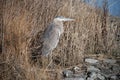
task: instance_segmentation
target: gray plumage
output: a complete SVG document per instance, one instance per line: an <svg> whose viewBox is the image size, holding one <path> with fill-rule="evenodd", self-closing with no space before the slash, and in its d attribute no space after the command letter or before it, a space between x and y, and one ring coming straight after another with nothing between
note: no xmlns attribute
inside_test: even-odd
<svg viewBox="0 0 120 80"><path fill-rule="evenodd" d="M53 20L53 21L46 29L43 35L42 40L43 44L42 45L42 50L41 48L42 55L46 56L50 53L53 52L51 51L55 49L53 48L56 48L60 38L60 35L64 32L63 21L72 21L75 19L66 18L59 16L57 17Z"/></svg>

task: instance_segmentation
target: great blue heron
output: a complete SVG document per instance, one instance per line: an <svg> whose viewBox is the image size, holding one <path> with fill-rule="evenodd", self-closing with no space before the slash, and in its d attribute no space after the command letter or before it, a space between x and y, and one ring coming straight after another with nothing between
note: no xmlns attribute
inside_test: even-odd
<svg viewBox="0 0 120 80"><path fill-rule="evenodd" d="M45 31L42 37L42 43L43 41L42 46L42 47L41 51L43 56L46 56L52 52L53 49L54 51L54 47L55 49L59 41L60 37L60 35L64 32L63 21L72 21L75 19L66 18L61 16L57 16L59 17L54 18L53 22L51 22L50 26L49 24Z"/></svg>

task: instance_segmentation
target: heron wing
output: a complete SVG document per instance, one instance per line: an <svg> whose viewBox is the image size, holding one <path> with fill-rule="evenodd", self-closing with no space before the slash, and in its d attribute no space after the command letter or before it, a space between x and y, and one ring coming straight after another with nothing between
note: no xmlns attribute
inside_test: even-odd
<svg viewBox="0 0 120 80"><path fill-rule="evenodd" d="M60 34L59 29L54 26L56 25L52 25L48 26L48 27L45 32L43 36L43 41L42 54L47 54L51 52L57 45L59 41Z"/></svg>

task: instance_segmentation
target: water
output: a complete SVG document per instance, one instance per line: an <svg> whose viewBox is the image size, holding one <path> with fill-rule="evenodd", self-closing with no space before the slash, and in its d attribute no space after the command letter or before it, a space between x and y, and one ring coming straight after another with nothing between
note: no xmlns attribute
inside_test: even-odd
<svg viewBox="0 0 120 80"><path fill-rule="evenodd" d="M120 0L107 0L105 1L108 1L108 6L109 14L111 15L120 17ZM93 6L96 6L100 8L103 6L103 3L105 0L96 0L96 2L93 2L93 0L85 0L85 2Z"/></svg>

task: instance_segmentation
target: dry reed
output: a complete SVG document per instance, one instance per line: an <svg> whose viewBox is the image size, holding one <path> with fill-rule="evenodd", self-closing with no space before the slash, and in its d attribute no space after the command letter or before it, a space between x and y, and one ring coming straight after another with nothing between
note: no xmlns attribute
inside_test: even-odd
<svg viewBox="0 0 120 80"><path fill-rule="evenodd" d="M0 16L1 17L0 22L0 52L3 52L0 55L1 66L0 67L1 72L0 73L0 79L3 80L60 80L60 75L61 69L67 68L82 63L83 57L84 57L84 53L102 53L103 50L107 48L108 52L108 53L112 53L114 48L114 51L118 50L117 54L119 52L120 52L118 48L118 42L116 37L113 36L118 35L119 32L120 33L119 29L118 24L114 25L114 23L109 22L109 18L108 16L105 17L102 13L102 12L91 7L84 3L83 3L79 0L2 0L0 3L0 9L2 13ZM54 17L60 15L67 17L73 18L77 21L70 23L64 23L65 32L64 33L61 37L60 41L57 47L52 53L52 58L53 62L52 63L54 67L53 71L48 69L45 72L45 68L49 62L47 59L43 59L44 64L42 68L39 68L39 66L31 65L30 58L31 53L30 49L35 47L39 45L39 39L47 25L52 21ZM108 22L104 26L107 31L107 39L103 40L102 35L102 30L101 28L104 21L100 20L104 17L106 22L108 19ZM108 44L104 45L103 41L106 41L107 43ZM48 74L52 72L54 75L50 74ZM32 46L31 45L30 47L31 43L33 43ZM106 46L106 48L103 47Z"/></svg>

